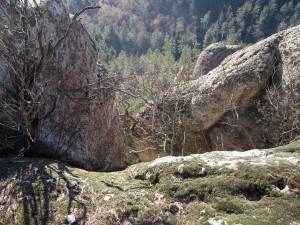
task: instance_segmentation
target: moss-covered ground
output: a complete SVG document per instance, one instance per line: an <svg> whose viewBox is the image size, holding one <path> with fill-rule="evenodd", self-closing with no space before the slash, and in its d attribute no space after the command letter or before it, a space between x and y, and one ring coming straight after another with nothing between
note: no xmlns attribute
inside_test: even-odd
<svg viewBox="0 0 300 225"><path fill-rule="evenodd" d="M267 151L278 158L274 162L270 160L265 164L251 164L251 156L233 168L222 166L209 166L204 160L196 160L161 163L151 167L149 163L144 163L133 165L122 171L114 172L91 172L69 166L61 162L47 159L0 159L0 224L67 224L66 216L74 214L76 221L72 224L125 224L185 224L189 225L198 224L266 224L295 225L300 223L300 145L298 141L289 145ZM287 160L290 156L299 160L299 164Z"/></svg>

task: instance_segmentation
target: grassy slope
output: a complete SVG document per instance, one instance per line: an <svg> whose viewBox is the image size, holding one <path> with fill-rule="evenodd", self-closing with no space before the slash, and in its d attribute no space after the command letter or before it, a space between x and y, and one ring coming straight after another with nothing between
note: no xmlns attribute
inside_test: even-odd
<svg viewBox="0 0 300 225"><path fill-rule="evenodd" d="M123 171L107 173L101 172L91 172L68 166L60 162L46 159L20 159L12 162L7 160L0 160L0 224L66 224L65 216L72 213L77 219L74 224L187 224L209 224L208 221L225 221L229 224L300 224L300 165L296 165L284 159L277 162L270 161L265 165L255 165L245 162L238 164L236 169L221 167L210 167L202 160L166 163L150 167L146 163L134 165ZM296 142L287 146L270 150L270 154L282 157L282 158L292 156L298 158L300 163L300 143ZM178 174L178 166L184 163L184 173ZM278 189L284 189L287 184L291 193L285 194Z"/></svg>

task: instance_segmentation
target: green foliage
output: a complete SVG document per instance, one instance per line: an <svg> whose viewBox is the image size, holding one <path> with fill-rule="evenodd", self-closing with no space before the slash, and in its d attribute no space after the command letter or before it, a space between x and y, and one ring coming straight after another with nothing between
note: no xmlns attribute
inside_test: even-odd
<svg viewBox="0 0 300 225"><path fill-rule="evenodd" d="M163 47L164 42L164 38L162 33L158 31L154 31L156 32L153 32L150 38L151 51L152 50L157 50L161 51Z"/></svg>
<svg viewBox="0 0 300 225"><path fill-rule="evenodd" d="M175 38L167 34L165 37L164 41L163 52L165 55L169 55L168 54L175 57L177 48L176 43L176 42Z"/></svg>
<svg viewBox="0 0 300 225"><path fill-rule="evenodd" d="M241 206L239 202L235 201L232 199L223 199L219 201L218 201L215 206L215 209L219 210L217 211L222 211L227 213L230 214L234 213L235 214L242 214L244 211Z"/></svg>

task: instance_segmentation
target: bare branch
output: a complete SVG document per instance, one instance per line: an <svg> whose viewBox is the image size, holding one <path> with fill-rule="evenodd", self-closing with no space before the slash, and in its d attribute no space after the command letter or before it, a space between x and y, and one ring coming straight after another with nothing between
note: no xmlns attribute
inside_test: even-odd
<svg viewBox="0 0 300 225"><path fill-rule="evenodd" d="M99 3L98 5L90 6L88 6L84 8L75 14L73 18L72 19L73 21L77 20L78 17L86 11L88 10L95 9L100 9L101 7L101 6Z"/></svg>

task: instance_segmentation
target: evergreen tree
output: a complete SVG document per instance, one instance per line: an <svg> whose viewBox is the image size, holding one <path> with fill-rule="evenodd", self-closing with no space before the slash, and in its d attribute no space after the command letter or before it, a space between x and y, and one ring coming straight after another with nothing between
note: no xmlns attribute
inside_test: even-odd
<svg viewBox="0 0 300 225"><path fill-rule="evenodd" d="M176 43L175 38L167 34L166 35L164 41L163 51L165 55L169 54L173 56L174 58L176 54Z"/></svg>
<svg viewBox="0 0 300 225"><path fill-rule="evenodd" d="M116 31L114 26L113 25L109 25L104 28L104 40L107 45L113 49L114 49L117 54L119 54L122 48L121 42L119 37Z"/></svg>
<svg viewBox="0 0 300 225"><path fill-rule="evenodd" d="M164 43L164 35L160 32L157 31L153 32L150 38L150 43L152 51L153 50L157 50L161 51L163 47Z"/></svg>

